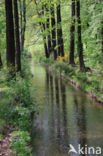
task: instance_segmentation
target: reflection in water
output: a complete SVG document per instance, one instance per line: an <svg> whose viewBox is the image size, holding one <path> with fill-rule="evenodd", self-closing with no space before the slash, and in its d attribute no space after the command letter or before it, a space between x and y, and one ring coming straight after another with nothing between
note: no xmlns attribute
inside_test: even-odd
<svg viewBox="0 0 103 156"><path fill-rule="evenodd" d="M62 79L60 80L61 94L62 99L61 97L62 101L62 106L63 118L63 122L64 134L63 139L65 143L66 147L69 143L68 142L69 137L68 134L67 121L67 114L66 101L66 89Z"/></svg>
<svg viewBox="0 0 103 156"><path fill-rule="evenodd" d="M97 136L102 136L103 130L102 122L103 116L103 108L98 106L96 107L89 101L85 95L68 85L62 80L57 78L55 75L44 68L40 66L35 66L34 69L34 76L33 80L34 88L36 84L37 90L35 94L36 94L37 101L39 100L41 104L42 108L40 111L39 115L37 117L33 122L32 135L32 142L33 152L34 156L69 156L68 152L69 148L68 145L72 143L77 150L78 143L79 144L84 147L85 145L92 146L100 146L100 148L103 144L103 137L99 137ZM71 153L70 156L77 156L73 153ZM95 135L91 135L92 132ZM41 73L41 77L40 79L40 75Z"/></svg>
<svg viewBox="0 0 103 156"><path fill-rule="evenodd" d="M61 133L60 130L60 103L59 90L59 86L57 77L55 77L55 87L56 101L56 113L57 111L56 116L56 122L55 123L57 136L56 136L59 146L60 144L60 136L61 138L60 133ZM58 150L60 150L59 148Z"/></svg>
<svg viewBox="0 0 103 156"><path fill-rule="evenodd" d="M58 111L59 109L59 104L60 106L59 101L60 103L59 98L59 91L58 80L56 76L55 78L55 85L56 97L56 103Z"/></svg>
<svg viewBox="0 0 103 156"><path fill-rule="evenodd" d="M85 99L86 101L85 97L81 96L80 102L79 104L77 98L78 100L78 98L76 94L75 94L74 98L75 110L77 125L78 135L79 133L78 137L79 141L78 139L78 144L82 145L81 146L81 147L85 147L86 144L87 146L86 132L87 134L86 130L87 132L86 125L86 111L85 104L86 106ZM86 154L81 154L81 156L84 155ZM85 153L85 149L83 152Z"/></svg>
<svg viewBox="0 0 103 156"><path fill-rule="evenodd" d="M53 85L54 87L53 82L53 78L51 74L50 76L50 83L51 93L50 91L51 97L51 101L53 105L54 96Z"/></svg>
<svg viewBox="0 0 103 156"><path fill-rule="evenodd" d="M49 86L49 81L50 75L49 77L49 72L50 71L46 70L46 84L45 82L46 86L48 92Z"/></svg>
<svg viewBox="0 0 103 156"><path fill-rule="evenodd" d="M53 86L54 88L53 80L53 76L49 74L50 78L50 92L49 92L51 96L51 119L50 123L51 121L50 132L50 139L54 138L55 136L55 125L54 112L54 90Z"/></svg>

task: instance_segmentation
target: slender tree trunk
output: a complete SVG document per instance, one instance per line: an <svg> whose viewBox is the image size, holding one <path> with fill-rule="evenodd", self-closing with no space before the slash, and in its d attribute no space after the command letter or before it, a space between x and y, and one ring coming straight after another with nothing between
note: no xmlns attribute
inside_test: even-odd
<svg viewBox="0 0 103 156"><path fill-rule="evenodd" d="M64 45L63 40L62 29L61 20L62 22L61 17L61 5L59 5L61 4L57 5L57 37L58 51L58 55L61 56L59 55L64 56Z"/></svg>
<svg viewBox="0 0 103 156"><path fill-rule="evenodd" d="M47 38L43 33L44 46L46 58L49 58L49 52L46 41L47 39ZM45 32L46 28L46 24L45 23L41 23L43 27L43 31L41 32ZM42 16L45 16L44 11L45 7L43 5L42 7Z"/></svg>
<svg viewBox="0 0 103 156"><path fill-rule="evenodd" d="M49 58L49 54L46 41L46 36L43 35L43 39L45 52L46 58ZM41 24L43 25L43 31L41 32L45 31L45 24Z"/></svg>
<svg viewBox="0 0 103 156"><path fill-rule="evenodd" d="M0 69L2 67L3 63L2 64L1 52L0 53ZM1 39L0 41L0 46L1 44Z"/></svg>
<svg viewBox="0 0 103 156"><path fill-rule="evenodd" d="M69 64L75 65L73 64L75 64L74 61L74 55L75 45L74 41L75 43L75 0L72 0L71 11L71 15L72 18L71 21L72 19L71 23L70 34L70 51Z"/></svg>
<svg viewBox="0 0 103 156"><path fill-rule="evenodd" d="M51 48L52 50L51 45L51 41L50 28L50 19L48 6L46 6L47 20L47 26L46 24L48 33L47 39L48 41L48 52L50 56L51 53Z"/></svg>
<svg viewBox="0 0 103 156"><path fill-rule="evenodd" d="M46 58L49 58L47 45L45 41L45 37L43 37L44 46L45 54Z"/></svg>
<svg viewBox="0 0 103 156"><path fill-rule="evenodd" d="M101 30L102 42L101 40L102 48L102 54L103 52L103 20L102 22L102 26Z"/></svg>
<svg viewBox="0 0 103 156"><path fill-rule="evenodd" d="M3 64L2 65L2 61L1 54L0 55L0 68L1 68Z"/></svg>
<svg viewBox="0 0 103 156"><path fill-rule="evenodd" d="M22 21L23 17L22 12L22 5L21 0L19 0L19 4L20 16L20 50L22 50L22 44L21 46L22 36L21 38L22 34L22 29L23 25L22 27L23 23L23 19Z"/></svg>
<svg viewBox="0 0 103 156"><path fill-rule="evenodd" d="M80 11L80 0L76 0L77 2L77 16L78 28L77 29L78 33L77 31L78 35L78 43L77 47L79 58L80 65L80 69L81 71L85 71L85 67L83 57L83 46L82 42L81 29L81 24Z"/></svg>
<svg viewBox="0 0 103 156"><path fill-rule="evenodd" d="M22 52L24 49L24 45L25 37L26 23L26 0L23 0L23 25L21 38L22 38L21 42L22 46L22 50L21 48Z"/></svg>
<svg viewBox="0 0 103 156"><path fill-rule="evenodd" d="M57 54L56 45L56 35L55 22L55 18L54 5L51 5L51 19L52 33L52 47L53 45L52 49L53 47L54 56L54 60L58 59L57 58Z"/></svg>
<svg viewBox="0 0 103 156"><path fill-rule="evenodd" d="M16 59L17 67L17 71L21 71L21 57L20 44L19 30L19 22L18 9L18 5L17 0L14 0L14 9L15 23L15 34L16 48Z"/></svg>
<svg viewBox="0 0 103 156"><path fill-rule="evenodd" d="M20 15L20 45L21 53L24 49L24 45L25 37L26 23L26 0L23 0L23 2L20 0L19 1Z"/></svg>
<svg viewBox="0 0 103 156"><path fill-rule="evenodd" d="M15 47L14 34L14 30L13 15L12 4L12 0L5 0L5 4L6 14L6 37L7 51L7 66L10 67L12 66L13 68L15 65Z"/></svg>

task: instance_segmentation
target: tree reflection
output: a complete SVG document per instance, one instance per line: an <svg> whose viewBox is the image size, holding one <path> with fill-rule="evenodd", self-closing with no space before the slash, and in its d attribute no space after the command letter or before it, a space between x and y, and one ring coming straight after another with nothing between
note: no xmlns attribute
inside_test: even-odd
<svg viewBox="0 0 103 156"><path fill-rule="evenodd" d="M79 145L80 143L81 147L85 147L86 144L87 146L87 137L86 139L87 134L86 121L86 115L85 100L86 102L85 98L87 98L83 96L82 95L80 99L78 99L76 94L75 93L74 98L75 110L75 114L77 126L77 133L78 137L77 135L79 141L78 142ZM83 156L86 154L81 154L81 156L83 155Z"/></svg>
<svg viewBox="0 0 103 156"><path fill-rule="evenodd" d="M49 86L49 81L50 77L49 72L50 71L46 70L46 85L48 90Z"/></svg>
<svg viewBox="0 0 103 156"><path fill-rule="evenodd" d="M64 83L62 82L62 78L60 82L61 92L62 106L63 116L63 120L64 134L64 138L67 144L68 135L67 122L67 114L66 101L66 89Z"/></svg>
<svg viewBox="0 0 103 156"><path fill-rule="evenodd" d="M57 117L57 121L56 119L57 123L56 121L57 133L57 137L59 144L60 142L60 103L59 90L58 78L56 76L55 79L55 87L56 101L56 107L57 115L56 113Z"/></svg>

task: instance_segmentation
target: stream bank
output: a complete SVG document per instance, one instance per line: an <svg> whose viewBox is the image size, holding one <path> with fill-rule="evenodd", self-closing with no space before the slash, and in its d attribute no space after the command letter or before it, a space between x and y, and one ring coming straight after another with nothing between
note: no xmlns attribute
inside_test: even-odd
<svg viewBox="0 0 103 156"><path fill-rule="evenodd" d="M103 74L103 70L89 69L89 67L87 72L81 72L78 65L72 66L66 63L67 62L54 61L51 59L47 59L43 57L45 56L40 56L36 58L39 62L45 66L45 67L50 69L50 71L53 71L57 73L61 78L65 79L75 87L79 89L85 93L91 100L93 100L100 105L103 105Z"/></svg>

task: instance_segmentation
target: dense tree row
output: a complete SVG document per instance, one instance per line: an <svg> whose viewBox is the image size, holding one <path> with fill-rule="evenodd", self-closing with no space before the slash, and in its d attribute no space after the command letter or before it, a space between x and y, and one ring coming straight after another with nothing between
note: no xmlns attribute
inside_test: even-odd
<svg viewBox="0 0 103 156"><path fill-rule="evenodd" d="M0 24L0 39L1 37L0 44L1 49L0 56L0 66L2 66L2 51L7 48L7 67L13 66L17 68L17 72L21 70L21 53L24 49L25 33L31 31L32 27L34 32L40 28L41 30L46 58L54 57L54 60L56 60L58 56L64 57L66 52L69 51L69 55L68 64L75 65L75 56L79 58L80 70L85 71L86 69L85 64L88 65L90 61L93 62L93 56L95 57L98 63L102 63L102 57L99 55L103 53L103 17L102 19L103 8L102 6L103 2L100 0L95 1L91 0L84 1L76 0L63 1L61 0L9 0L5 0L5 8L2 0L0 6L0 17L1 15ZM26 22L28 26L30 22L29 20L31 20L33 24L30 25L29 29L26 30ZM36 16L37 14L36 20L32 20L32 17ZM6 39L7 46L5 46L5 35ZM41 37L39 30L39 37L39 41ZM5 32L5 25L7 30ZM26 42L29 42L28 38ZM6 25L5 24L5 18L6 20ZM35 35L32 37L35 38ZM84 64L84 60L86 61ZM28 35L31 36L31 34ZM5 17L6 14L6 18Z"/></svg>
<svg viewBox="0 0 103 156"><path fill-rule="evenodd" d="M45 19L46 20L42 21L42 26L44 31L45 41L44 43L47 44L43 47L45 47L45 53L47 58L49 58L51 53L53 52L54 54L54 60L58 59L57 58L57 56L64 56L64 47L62 31L62 27L61 22L62 22L61 15L61 10L60 1L57 1L56 3L52 1L39 1L39 2L35 0L35 2L38 12L40 18L40 14L41 15L43 19L45 15ZM55 15L56 13L57 17ZM46 31L46 35L45 33ZM43 13L40 13L41 12Z"/></svg>
<svg viewBox="0 0 103 156"><path fill-rule="evenodd" d="M5 0L5 4L6 18L6 35L7 51L7 66L10 67L8 68L17 66L17 71L21 71L21 52L23 51L24 47L25 30L26 24L26 1L24 0L23 1L19 0L20 1L16 0L11 1L13 0ZM20 26L19 23L19 11L20 13ZM19 2L20 9L18 9L18 4Z"/></svg>
<svg viewBox="0 0 103 156"><path fill-rule="evenodd" d="M95 51L95 46L97 47L96 52L92 52L98 55L98 52L103 51L103 29L102 10L102 1L97 0L95 3L93 0L89 1L72 0L67 2L68 1L62 1L58 0L54 1L41 0L41 1L35 3L40 12L43 4L44 8L43 21L43 23L45 27L43 35L45 36L45 41L46 47L45 51L48 51L49 55L48 56L46 55L47 59L52 53L53 51L54 55L54 59L56 60L58 56L64 56L65 43L68 44L68 49L70 53L68 63L72 65L75 65L75 56L79 55L78 56L79 60L80 68L81 71L86 71L86 69L84 61L84 55L88 57L89 51ZM71 10L71 14L70 12L68 18L63 15L64 12L63 7L65 10L67 4L68 5L68 9L67 11ZM65 38L65 33L67 37L68 43ZM64 22L65 20L68 21L66 25ZM64 24L66 28L65 32L64 31ZM62 9L62 13L61 15L61 11ZM68 26L69 23L69 28ZM90 55L91 57L91 52Z"/></svg>
<svg viewBox="0 0 103 156"><path fill-rule="evenodd" d="M64 57L64 45L63 36L62 25L61 8L61 4L60 0L55 1L57 2L49 1L40 1L38 2L35 0L35 3L39 12L44 12L40 15L44 17L44 15L46 19L44 20L42 25L44 29L44 32L46 29L47 33L47 34L44 33L45 39L44 37L45 43L45 53L47 58L49 58L52 51L54 54L54 60L56 60L58 55L59 56ZM71 18L70 37L70 54L68 62L73 65L75 64L74 60L75 42L75 21L77 18L77 28L78 38L77 45L78 53L80 65L81 72L85 70L85 67L83 57L83 47L81 33L81 25L80 8L80 0L71 0ZM41 5L41 9L40 7Z"/></svg>

